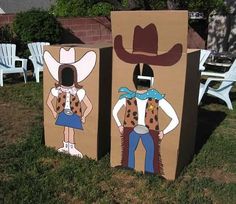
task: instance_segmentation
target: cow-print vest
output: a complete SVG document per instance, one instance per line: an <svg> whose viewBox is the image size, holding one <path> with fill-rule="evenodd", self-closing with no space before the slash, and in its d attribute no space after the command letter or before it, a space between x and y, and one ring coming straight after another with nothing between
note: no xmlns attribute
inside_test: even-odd
<svg viewBox="0 0 236 204"><path fill-rule="evenodd" d="M152 130L159 131L158 114L158 102L160 102L156 99L149 98L146 105L145 120L146 127L150 130ZM124 127L135 127L138 123L138 110L136 98L128 99L127 97L126 102L126 108L124 122Z"/></svg>
<svg viewBox="0 0 236 204"><path fill-rule="evenodd" d="M70 103L71 111L81 117L82 113L81 104L77 95L77 94L75 95L70 95ZM66 101L66 93L64 92L60 93L59 94L57 100L56 109L57 113L61 113L64 109Z"/></svg>

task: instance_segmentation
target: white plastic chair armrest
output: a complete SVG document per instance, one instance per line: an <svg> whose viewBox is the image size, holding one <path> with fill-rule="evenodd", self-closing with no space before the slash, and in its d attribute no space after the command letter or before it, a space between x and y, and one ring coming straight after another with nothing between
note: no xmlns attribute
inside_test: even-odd
<svg viewBox="0 0 236 204"><path fill-rule="evenodd" d="M205 82L204 86L208 86L210 82L215 81L222 81L235 82L236 80L234 79L230 79L216 78L209 78L206 80L206 84Z"/></svg>
<svg viewBox="0 0 236 204"><path fill-rule="evenodd" d="M15 63L16 61L20 61L22 63L21 68L25 69L26 71L27 69L27 59L16 57L15 59Z"/></svg>
<svg viewBox="0 0 236 204"><path fill-rule="evenodd" d="M220 78L216 78L208 77L205 83L206 84L200 83L199 97L198 100L198 104L200 104L201 100L209 85L212 81L222 81L235 82L236 80L234 79L228 79Z"/></svg>
<svg viewBox="0 0 236 204"><path fill-rule="evenodd" d="M199 71L201 72L205 70L205 67L203 66L198 65L200 66Z"/></svg>
<svg viewBox="0 0 236 204"><path fill-rule="evenodd" d="M221 73L211 72L201 72L201 76L207 76L220 77L225 77L225 73Z"/></svg>

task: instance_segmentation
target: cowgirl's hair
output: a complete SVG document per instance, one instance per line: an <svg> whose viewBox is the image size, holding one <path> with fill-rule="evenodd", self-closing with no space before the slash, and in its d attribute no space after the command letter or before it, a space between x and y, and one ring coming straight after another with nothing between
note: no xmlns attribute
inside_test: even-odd
<svg viewBox="0 0 236 204"><path fill-rule="evenodd" d="M80 89L84 86L79 85L79 83L77 81L77 73L76 69L73 65L67 64L63 64L59 66L58 77L58 83L55 83L55 87L57 88L62 85L67 86L72 86L74 84L76 88ZM65 73L62 72L66 72L67 74L66 76ZM66 85L65 85L62 83L66 83ZM69 85L70 84L72 85Z"/></svg>

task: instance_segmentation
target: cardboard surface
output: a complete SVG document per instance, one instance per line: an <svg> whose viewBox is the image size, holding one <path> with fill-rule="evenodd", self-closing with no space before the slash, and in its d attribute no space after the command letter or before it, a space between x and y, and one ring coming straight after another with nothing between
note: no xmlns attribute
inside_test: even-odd
<svg viewBox="0 0 236 204"><path fill-rule="evenodd" d="M181 171L191 160L194 153L195 147L196 136L197 120L198 108L196 108L198 105L198 98L200 79L200 73L198 69L199 65L200 51L195 49L188 49L187 60L187 68L185 88L184 102L183 106L184 106L182 118L182 123L181 135L178 154L179 153L177 169L176 170L176 174L179 175Z"/></svg>
<svg viewBox="0 0 236 204"><path fill-rule="evenodd" d="M84 130L74 129L75 135L74 134L75 146L85 157L85 155L93 159L98 159L109 151L110 133L110 127L104 128L103 120L110 120L110 111L105 112L104 109L110 109L109 105L110 103L110 97L107 96L111 94L110 86L111 88L111 60L112 48L108 45L56 45L54 46L48 46L44 47L44 54L47 50L54 59L59 62L61 47L68 51L70 48L74 48L76 54L75 61L82 59L86 52L92 51L96 53L96 61L95 66L87 78L78 83L83 86L83 88L92 104L92 110L86 118L86 122L83 125ZM64 136L64 127L62 126L55 125L56 118L55 120L47 104L47 100L51 89L55 86L56 81L49 72L48 66L45 63L44 66L44 115L45 145L58 149L63 146ZM82 109L82 116L86 106L81 101ZM54 108L56 108L56 96L53 100ZM108 86L105 93L101 90ZM104 103L104 96L107 100L107 104ZM82 69L87 69L85 65ZM101 128L103 134L98 134L101 133ZM105 77L108 80L104 80Z"/></svg>
<svg viewBox="0 0 236 204"><path fill-rule="evenodd" d="M112 31L113 39L114 41L114 36L121 33L123 37L124 47L128 49L133 49L133 36L134 30L137 25L141 26L143 28L151 23L155 24L156 28L157 28L159 41L158 42L158 53L164 53L168 50L177 42L181 42L183 46L183 52L187 51L187 40L188 17L187 19L188 11L131 11L133 12L127 11L120 11L111 13L112 23ZM126 22L122 24L121 22Z"/></svg>
<svg viewBox="0 0 236 204"><path fill-rule="evenodd" d="M158 40L158 50L155 56L168 53L173 46L178 43L182 45L182 51L180 57L177 62L172 65L164 66L156 64L149 64L154 72L154 84L152 88L158 90L161 94L165 94L165 98L171 105L175 111L179 120L178 126L165 135L160 144L160 151L163 168L164 177L171 180L175 179L178 173L177 168L180 169L187 163L185 161L192 157L193 151L185 147L190 143L183 141L187 137L191 137L191 148L195 137L197 112L197 98L199 81L198 68L198 54L191 54L192 63L188 60L189 56L187 52L187 41L188 15L187 11L137 11L133 12L124 11L120 12L112 12L112 24L113 46L116 36L122 35L123 49L131 55L134 54L134 43L133 41L135 28L140 25L143 30L150 24L154 24L157 30ZM133 73L136 62L130 63L123 59L117 55L117 50L113 48L112 99L112 109L119 99L120 93L117 92L120 87L127 87L134 92L135 88L133 81ZM111 119L111 166L121 166L122 154L121 135L113 117ZM143 144L140 140L135 151L135 169L138 171L144 171L146 151ZM159 129L162 130L166 128L170 122L170 118L160 107L158 111ZM118 116L122 124L124 122L125 108L124 107L119 110ZM189 125L184 118L193 120ZM179 157L184 157L182 162ZM146 36L142 36L144 41ZM188 155L186 159L183 155ZM125 22L123 25L119 22ZM178 153L181 149L181 154ZM189 98L190 93L192 97ZM188 106L185 105L190 102ZM188 130L184 131L186 127Z"/></svg>

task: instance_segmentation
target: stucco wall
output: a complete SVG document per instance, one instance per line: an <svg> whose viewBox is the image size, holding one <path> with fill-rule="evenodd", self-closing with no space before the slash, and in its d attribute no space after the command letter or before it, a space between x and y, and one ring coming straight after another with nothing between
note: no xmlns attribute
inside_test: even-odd
<svg viewBox="0 0 236 204"><path fill-rule="evenodd" d="M227 16L219 15L212 15L209 19L208 37L207 42L207 48L212 50L221 51L219 52L225 51L229 51L235 54L236 54L236 1L234 0L228 0L228 2L227 2L230 7L230 14L226 15Z"/></svg>

